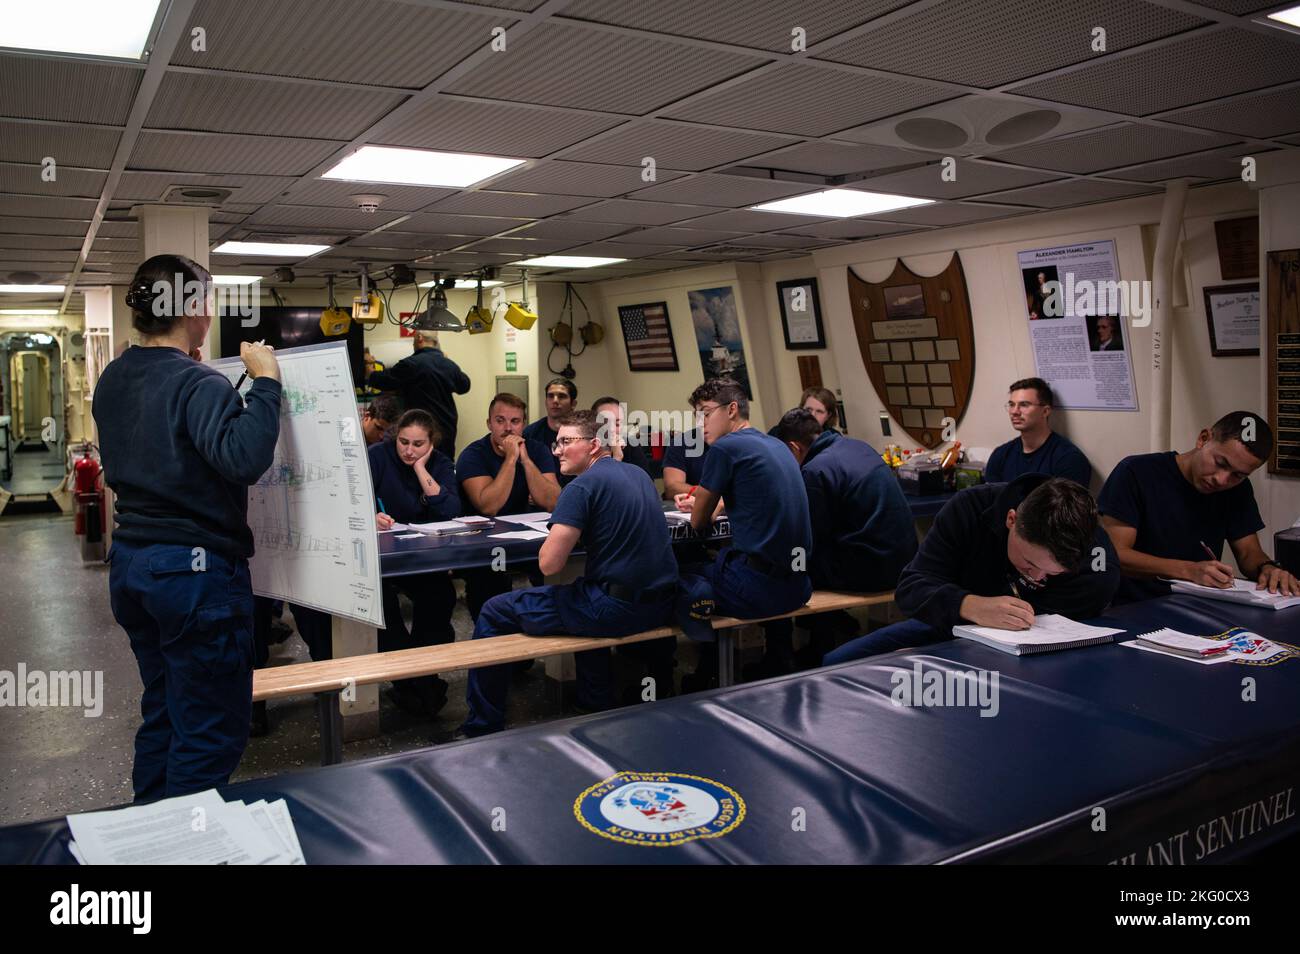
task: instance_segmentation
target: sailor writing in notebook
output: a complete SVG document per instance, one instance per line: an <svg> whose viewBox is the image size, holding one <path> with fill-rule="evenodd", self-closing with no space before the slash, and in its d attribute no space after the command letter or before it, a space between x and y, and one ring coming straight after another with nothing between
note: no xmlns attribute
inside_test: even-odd
<svg viewBox="0 0 1300 954"><path fill-rule="evenodd" d="M1098 522L1097 506L1084 488L1068 479L1030 473L1006 484L984 484L960 492L940 511L914 559L904 568L896 590L896 604L910 618L846 643L823 659L827 665L952 638L952 627L966 622L999 629L1024 630L1033 625L1036 614L1055 613L1077 620L1097 616L1107 607L1119 584L1119 567L1115 552Z"/></svg>
<svg viewBox="0 0 1300 954"><path fill-rule="evenodd" d="M1234 411L1200 432L1195 448L1182 454L1171 451L1126 457L1113 469L1098 498L1103 524L1118 553L1124 575L1119 596L1123 603L1168 594L1170 578L1221 588L1232 586L1233 569L1218 559L1226 541L1245 577L1257 583L1258 589L1289 596L1300 595L1300 582L1265 554L1257 534L1264 527L1248 477L1271 455L1273 432L1264 417L1248 411Z"/></svg>

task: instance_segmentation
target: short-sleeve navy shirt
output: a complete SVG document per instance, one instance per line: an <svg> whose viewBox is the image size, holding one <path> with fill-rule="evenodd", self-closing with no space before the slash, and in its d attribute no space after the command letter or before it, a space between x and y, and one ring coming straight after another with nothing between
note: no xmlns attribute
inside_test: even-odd
<svg viewBox="0 0 1300 954"><path fill-rule="evenodd" d="M1204 543L1220 558L1224 543L1258 532L1264 527L1249 480L1218 493L1200 493L1185 479L1177 465L1174 451L1128 456L1113 469L1098 498L1099 511L1137 529L1134 549L1161 558L1202 562L1208 558L1200 544ZM1168 594L1170 584L1155 580L1140 580L1124 576L1119 595L1128 602Z"/></svg>
<svg viewBox="0 0 1300 954"><path fill-rule="evenodd" d="M995 449L988 460L985 471L985 482L1010 482L1027 473L1040 473L1055 477L1068 478L1085 487L1089 486L1091 475L1091 466L1087 458L1077 446L1056 432L1051 432L1044 443L1031 454L1024 454L1020 437L1016 437Z"/></svg>
<svg viewBox="0 0 1300 954"><path fill-rule="evenodd" d="M754 427L747 427L724 436L711 445L699 484L702 488L722 496L730 522L733 544L738 550L759 556L773 564L789 566L796 546L808 554L813 546L807 494L799 466L790 451L777 439Z"/></svg>
<svg viewBox="0 0 1300 954"><path fill-rule="evenodd" d="M585 578L604 584L615 583L642 591L667 588L676 582L678 570L670 541L667 522L654 484L642 469L622 464L609 456L596 461L562 491L549 522L579 528L586 555Z"/></svg>
<svg viewBox="0 0 1300 954"><path fill-rule="evenodd" d="M702 433L698 431L692 432L691 447L687 447L683 437L678 437L664 450L663 461L664 468L673 467L684 471L687 485L697 486L701 481L704 470L704 464L709 448L704 442Z"/></svg>
<svg viewBox="0 0 1300 954"><path fill-rule="evenodd" d="M456 478L462 486L467 479L483 476L495 480L505 459L496 454L492 447L490 435L486 435L465 447L456 462ZM524 513L537 509L529 504L529 495L523 462L516 463L516 472L511 492L504 506L498 511L498 515ZM525 451L542 473L558 474L556 460L550 448L545 448L537 441L525 440ZM462 493L462 506L467 514L480 515L467 494Z"/></svg>

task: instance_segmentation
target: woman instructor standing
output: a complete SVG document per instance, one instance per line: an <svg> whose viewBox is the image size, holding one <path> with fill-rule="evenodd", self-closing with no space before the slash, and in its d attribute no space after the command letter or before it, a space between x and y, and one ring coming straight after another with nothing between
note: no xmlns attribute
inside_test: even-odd
<svg viewBox="0 0 1300 954"><path fill-rule="evenodd" d="M126 298L142 341L107 365L95 387L93 407L106 480L117 496L109 584L113 615L127 633L143 680L142 724L136 734L133 785L137 803L224 785L242 757L249 733L253 661L252 594L248 560L255 548L247 520L247 489L270 467L278 436L281 393L278 364L270 347L241 344L241 357L253 381L243 401L227 377L196 360L212 319L210 273L186 257L160 254L138 268Z"/></svg>

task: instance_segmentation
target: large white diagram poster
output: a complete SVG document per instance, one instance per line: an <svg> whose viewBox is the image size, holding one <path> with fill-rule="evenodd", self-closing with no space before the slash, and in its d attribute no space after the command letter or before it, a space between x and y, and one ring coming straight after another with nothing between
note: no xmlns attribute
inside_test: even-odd
<svg viewBox="0 0 1300 954"><path fill-rule="evenodd" d="M1129 331L1133 317L1150 320L1149 283L1120 281L1114 241L1108 240L1026 251L1017 254L1037 375L1052 385L1060 408L1133 411L1138 410L1130 352L1131 342Z"/></svg>
<svg viewBox="0 0 1300 954"><path fill-rule="evenodd" d="M250 563L254 593L292 602L380 627L384 626L372 483L345 344L341 342L276 351L282 382L280 433L272 466L249 491L248 523L254 535L255 553ZM245 369L240 358L222 358L210 363L235 383ZM245 380L241 393L252 385Z"/></svg>

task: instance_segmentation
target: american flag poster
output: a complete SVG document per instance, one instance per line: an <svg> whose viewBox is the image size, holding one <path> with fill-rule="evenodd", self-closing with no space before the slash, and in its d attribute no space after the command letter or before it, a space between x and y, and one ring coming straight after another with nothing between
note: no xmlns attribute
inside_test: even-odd
<svg viewBox="0 0 1300 954"><path fill-rule="evenodd" d="M666 302L659 302L618 307L619 314L631 371L678 371L678 363L668 315Z"/></svg>

